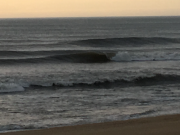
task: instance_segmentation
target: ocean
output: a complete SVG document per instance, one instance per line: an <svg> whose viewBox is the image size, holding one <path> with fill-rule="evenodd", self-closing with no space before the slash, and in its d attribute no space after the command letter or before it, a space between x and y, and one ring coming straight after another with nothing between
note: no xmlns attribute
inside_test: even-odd
<svg viewBox="0 0 180 135"><path fill-rule="evenodd" d="M169 114L175 114L180 113L180 17L110 17L108 18L55 18L33 19L0 19L0 132L19 130L36 129L93 123L131 119Z"/></svg>

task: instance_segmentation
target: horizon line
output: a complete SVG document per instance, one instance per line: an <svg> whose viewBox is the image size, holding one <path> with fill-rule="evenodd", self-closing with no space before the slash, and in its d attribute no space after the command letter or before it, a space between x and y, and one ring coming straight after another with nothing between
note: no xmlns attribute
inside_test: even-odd
<svg viewBox="0 0 180 135"><path fill-rule="evenodd" d="M146 15L142 15L140 16L82 16L72 17L74 16L70 17L66 16L68 17L9 17L5 18L3 17L1 18L0 16L0 19L59 19L57 18L62 19L60 18L65 19L67 19L65 18L69 19L73 18L71 19L76 18L139 18L154 17L180 17L180 15L157 15L159 16L152 15L144 16Z"/></svg>

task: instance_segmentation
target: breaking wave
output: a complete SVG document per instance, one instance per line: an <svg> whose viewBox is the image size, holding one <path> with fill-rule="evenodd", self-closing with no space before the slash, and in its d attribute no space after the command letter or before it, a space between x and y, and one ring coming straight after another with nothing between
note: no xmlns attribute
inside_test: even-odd
<svg viewBox="0 0 180 135"><path fill-rule="evenodd" d="M61 62L80 63L101 63L114 61L117 62L139 61L161 61L176 60L180 60L180 53L178 52L128 52L124 51L126 52L116 52L118 53L112 52L83 52L67 54L58 55L58 54L53 55L41 56L31 56L23 57L21 58L20 56L16 58L17 57L11 58L1 58L0 60L0 64L8 64L27 63L51 63L56 62L54 63Z"/></svg>
<svg viewBox="0 0 180 135"><path fill-rule="evenodd" d="M23 88L24 87L15 83L0 83L0 93L7 93L16 92L20 92L26 90Z"/></svg>
<svg viewBox="0 0 180 135"><path fill-rule="evenodd" d="M131 79L117 79L113 80L109 79L108 81L108 79L97 81L90 83L87 82L85 83L65 82L53 83L53 84L49 86L45 86L36 84L31 84L30 87L35 87L33 88L39 87L37 88L46 87L104 87L121 86L135 86L150 85L163 84L161 83L166 84L168 81L168 84L173 83L179 83L180 81L180 76L178 75L171 75L155 74L156 75L148 76L141 76Z"/></svg>
<svg viewBox="0 0 180 135"><path fill-rule="evenodd" d="M60 88L75 88L79 87L84 88L82 87L95 88L104 88L120 86L120 87L139 86L157 85L162 84L173 84L180 83L180 77L179 75L153 74L155 75L147 76L139 76L132 79L127 79L123 78L117 79L107 79L91 82L84 82L80 83L72 82L55 82L51 84L47 85L37 84L31 84L24 86L14 83L0 83L0 93L7 93L18 92L22 92L26 90L27 89L42 89L46 88L50 89L55 87ZM45 84L47 84L46 82Z"/></svg>
<svg viewBox="0 0 180 135"><path fill-rule="evenodd" d="M40 54L36 55L29 55L25 56L21 56L21 54L17 55L13 57L13 55L14 53L18 53L19 52L10 52L12 55L11 57L5 58L1 57L0 60L0 64L10 64L29 63L56 63L60 62L81 63L97 63L112 62L112 61L116 62L120 62L139 61L163 61L176 60L180 60L180 53L178 52L162 52L158 51L150 52L128 52L124 51L114 52L95 51L87 52L88 51L76 52L72 53L72 52L63 54L63 52L60 54L56 53L58 52L52 52L46 55L41 53L41 56Z"/></svg>

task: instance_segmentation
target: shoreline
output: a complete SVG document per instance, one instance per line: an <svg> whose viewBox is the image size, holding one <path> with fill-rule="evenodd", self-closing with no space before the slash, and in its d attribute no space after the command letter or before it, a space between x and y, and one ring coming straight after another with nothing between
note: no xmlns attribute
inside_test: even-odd
<svg viewBox="0 0 180 135"><path fill-rule="evenodd" d="M39 134L46 135L94 135L92 134L101 135L120 135L118 134L127 135L175 135L179 135L180 133L180 114L176 114L172 115L167 115L152 117L143 118L127 120L123 121L115 121L111 122L99 123L80 125L75 126L57 127L45 129L31 130L12 132L0 133L0 135L41 135Z"/></svg>

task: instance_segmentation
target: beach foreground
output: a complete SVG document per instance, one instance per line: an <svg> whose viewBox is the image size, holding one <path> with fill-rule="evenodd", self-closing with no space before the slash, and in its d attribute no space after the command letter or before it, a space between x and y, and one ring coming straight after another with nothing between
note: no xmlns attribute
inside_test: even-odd
<svg viewBox="0 0 180 135"><path fill-rule="evenodd" d="M59 127L47 129L38 130L24 131L5 133L1 133L0 135L122 135L171 135L179 135L180 133L180 115L169 115L165 116L162 116L146 118L136 119L124 121L119 121L103 123L92 124L73 126L63 127Z"/></svg>

